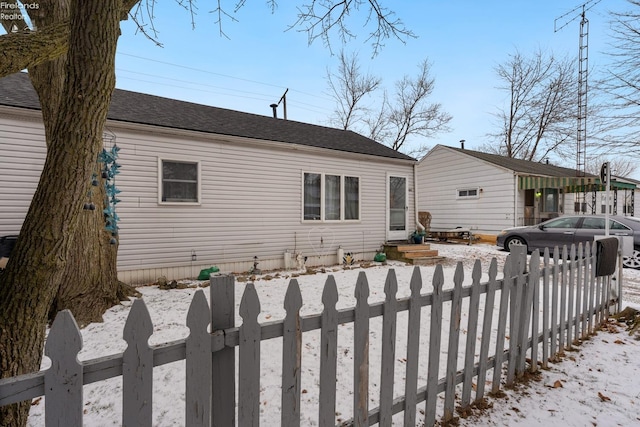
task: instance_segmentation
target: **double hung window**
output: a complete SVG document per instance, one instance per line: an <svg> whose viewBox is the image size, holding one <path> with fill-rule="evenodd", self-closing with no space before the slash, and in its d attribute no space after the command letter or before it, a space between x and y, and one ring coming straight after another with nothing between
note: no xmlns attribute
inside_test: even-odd
<svg viewBox="0 0 640 427"><path fill-rule="evenodd" d="M360 181L359 177L318 173L304 173L303 180L303 220L308 221L351 221L360 219Z"/></svg>

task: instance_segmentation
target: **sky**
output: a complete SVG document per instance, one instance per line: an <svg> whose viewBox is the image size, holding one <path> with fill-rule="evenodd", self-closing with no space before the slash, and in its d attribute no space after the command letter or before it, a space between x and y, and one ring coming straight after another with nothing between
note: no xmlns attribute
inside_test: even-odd
<svg viewBox="0 0 640 427"><path fill-rule="evenodd" d="M336 104L329 94L326 72L338 70L336 54L342 49L359 57L362 71L380 77L386 89L392 93L394 84L404 76L416 76L419 63L426 58L431 64L431 75L435 80L435 89L429 101L439 103L453 118L450 124L451 131L426 141L414 141L415 144L460 146L460 140L465 140L465 147L472 149L490 141L486 135L496 130L494 115L504 104L504 94L496 88L500 85L494 69L517 50L526 55L538 49L561 56L578 57L581 3L573 0L545 0L533 1L409 0L392 2L382 0L416 36L402 42L395 39L387 40L381 52L375 56L363 27L365 14L361 11L351 22L356 38L343 43L335 36L330 49L319 40L309 45L306 33L290 28L296 19L296 7L301 1L281 1L273 14L264 2L248 2L238 12L233 12L234 1L223 2L235 20L223 19L221 36L216 14L210 12L216 2L199 2L193 30L190 14L175 2L161 1L155 6L153 22L161 48L140 33L132 21L123 23L116 59L117 87L125 89L263 115L273 115L270 104L278 103L286 90L287 119L328 126ZM603 67L607 61L609 10L628 10L627 0L591 0L586 15L589 22L589 64L591 68ZM284 116L282 103L278 108L278 117ZM380 102L378 98L368 101L373 105Z"/></svg>

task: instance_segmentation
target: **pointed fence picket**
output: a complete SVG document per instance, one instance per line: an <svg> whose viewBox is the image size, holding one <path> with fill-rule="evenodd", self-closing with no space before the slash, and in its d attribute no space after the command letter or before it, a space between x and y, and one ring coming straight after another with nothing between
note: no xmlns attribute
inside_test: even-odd
<svg viewBox="0 0 640 427"><path fill-rule="evenodd" d="M609 311L610 277L595 277L596 244L566 250L532 254L527 266L524 252L510 255L504 267L502 279L497 278L497 261L493 259L488 269L488 282L481 283L482 267L479 261L474 262L470 285L465 286L462 262L457 265L452 286L446 288L442 265L436 266L430 294L421 294L423 282L419 268L415 268L409 284L411 296L397 299L398 283L394 270L389 271L384 287L385 301L369 304L369 285L365 273L360 273L355 286L356 307L337 310L338 294L334 276L327 278L322 297L324 308L321 314L301 316L302 298L297 280L290 281L283 304L287 315L282 320L259 324L260 302L253 282L246 285L240 306L241 326L235 328L234 279L230 276L216 276L211 278L211 310L201 289L195 293L186 320L190 333L187 339L151 346L147 343L154 330L144 300L134 300L123 333L128 346L124 353L83 362L76 361L83 342L71 312L63 311L56 318L44 349L51 362L51 368L38 373L0 380L0 406L45 395L45 425L82 425L83 385L120 376L123 382L122 425L152 426L153 367L185 359L185 424L189 426L227 426L238 425L258 426L260 422L261 342L282 337L281 425L301 426L301 375L303 333L320 329L320 356L318 425L336 426L336 380L338 376L338 334L341 326L353 322L353 416L340 425L392 425L394 415L404 411L404 425L417 425L417 406L424 401L424 425L433 426L439 416L445 421L454 417L456 406L464 408L485 398L486 380L491 380L491 391L498 391L503 384L511 384L528 370L533 371L556 359L562 352L593 333L598 322L605 321ZM382 316L380 387L377 408L371 408L370 382L370 319ZM407 310L406 353L396 354L398 314ZM394 394L394 376L403 365L395 361L404 354L405 384L402 396ZM426 351L426 384L419 385L420 351ZM446 358L440 357L443 337L446 341ZM421 337L428 340L428 348L420 348ZM462 325L463 311L468 320ZM436 413L440 401L442 413ZM481 346L476 356L476 342Z"/></svg>

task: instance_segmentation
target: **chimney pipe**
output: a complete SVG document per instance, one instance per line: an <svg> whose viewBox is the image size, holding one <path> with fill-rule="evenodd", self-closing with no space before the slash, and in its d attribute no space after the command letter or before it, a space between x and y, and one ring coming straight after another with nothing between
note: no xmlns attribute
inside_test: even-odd
<svg viewBox="0 0 640 427"><path fill-rule="evenodd" d="M273 110L273 117L276 118L277 118L277 108L278 104L274 104L276 103L270 105L270 106Z"/></svg>
<svg viewBox="0 0 640 427"><path fill-rule="evenodd" d="M463 151L465 147L464 146L465 140L463 139L459 141L461 145L461 149L463 149Z"/></svg>

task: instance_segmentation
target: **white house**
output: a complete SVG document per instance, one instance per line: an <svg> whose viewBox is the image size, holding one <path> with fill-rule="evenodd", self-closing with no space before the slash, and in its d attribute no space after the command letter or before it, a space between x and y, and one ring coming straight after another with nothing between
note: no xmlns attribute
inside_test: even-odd
<svg viewBox="0 0 640 427"><path fill-rule="evenodd" d="M118 163L122 166L114 184L120 189L118 268L120 279L132 283L150 282L163 275L169 279L196 276L201 268L216 266L223 272L248 271L257 260L260 269L272 269L295 265L295 254L306 257L308 265L334 264L342 251L353 253L356 259L371 259L382 244L391 240L405 240L415 227L415 160L354 132L217 108L116 89L107 121L105 146L116 144L120 149ZM0 236L18 233L38 181L45 156L45 140L38 100L26 74L17 73L0 80Z"/></svg>
<svg viewBox="0 0 640 427"><path fill-rule="evenodd" d="M507 227L535 224L558 215L577 212L590 213L600 213L604 193L599 177L592 175L577 177L575 170L548 164L522 160L460 148L437 145L421 159L418 165L418 211L428 211L432 214L431 225L432 230L447 230L459 227L468 228L478 235L494 236ZM612 179L611 206L612 213L633 215L633 202L636 189L635 182ZM613 204L614 194L617 201L615 210Z"/></svg>

